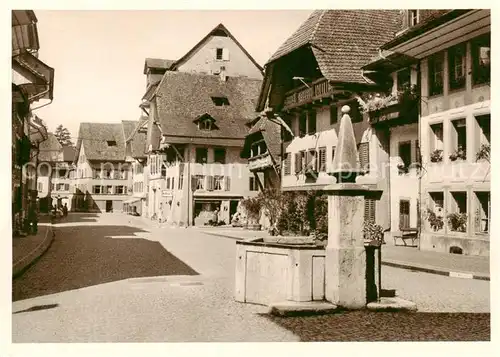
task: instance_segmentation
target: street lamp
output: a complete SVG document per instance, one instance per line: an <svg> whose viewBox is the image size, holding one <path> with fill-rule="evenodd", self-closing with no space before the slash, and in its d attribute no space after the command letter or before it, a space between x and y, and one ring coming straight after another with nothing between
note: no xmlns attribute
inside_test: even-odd
<svg viewBox="0 0 500 357"><path fill-rule="evenodd" d="M312 88L305 82L305 78L303 77L299 77L295 76L291 79L295 80L299 80L300 81L309 88Z"/></svg>

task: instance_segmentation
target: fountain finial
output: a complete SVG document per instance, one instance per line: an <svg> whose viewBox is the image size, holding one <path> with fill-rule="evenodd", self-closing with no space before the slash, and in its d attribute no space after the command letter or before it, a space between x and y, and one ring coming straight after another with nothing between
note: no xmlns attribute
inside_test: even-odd
<svg viewBox="0 0 500 357"><path fill-rule="evenodd" d="M337 147L333 161L333 174L337 179L337 183L345 182L349 182L353 183L360 172L358 153L354 132L351 119L349 115L350 109L349 105L344 105L341 109L343 115L340 122Z"/></svg>

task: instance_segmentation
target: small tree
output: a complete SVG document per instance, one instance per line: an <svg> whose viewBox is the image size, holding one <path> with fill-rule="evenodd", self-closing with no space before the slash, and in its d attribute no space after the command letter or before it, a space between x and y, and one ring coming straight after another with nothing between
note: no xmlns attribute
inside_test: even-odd
<svg viewBox="0 0 500 357"><path fill-rule="evenodd" d="M71 139L71 135L68 129L66 128L61 124L56 127L56 129L54 135L55 135L59 143L63 146L72 146L73 144L72 140Z"/></svg>

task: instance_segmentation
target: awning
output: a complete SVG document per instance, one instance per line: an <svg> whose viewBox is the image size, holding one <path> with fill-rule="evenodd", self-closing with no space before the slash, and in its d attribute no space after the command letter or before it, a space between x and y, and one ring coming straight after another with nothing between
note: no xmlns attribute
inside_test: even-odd
<svg viewBox="0 0 500 357"><path fill-rule="evenodd" d="M16 84L24 89L27 94L30 101L35 101L41 99L46 99L53 100L54 70L54 69L47 65L36 57L29 53L25 52L12 58L13 66L14 64L18 65L31 73L34 77L32 81L21 83L14 83ZM16 78L22 79L18 76L16 77L13 71L13 80Z"/></svg>

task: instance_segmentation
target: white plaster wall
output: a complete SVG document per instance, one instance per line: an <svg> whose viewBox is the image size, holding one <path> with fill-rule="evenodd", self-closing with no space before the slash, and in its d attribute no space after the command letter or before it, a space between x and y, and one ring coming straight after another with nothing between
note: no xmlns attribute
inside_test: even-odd
<svg viewBox="0 0 500 357"><path fill-rule="evenodd" d="M410 169L408 174L399 175L397 165L402 162L399 153L399 143L404 142L411 141L411 150L412 162L416 162L416 142L418 139L418 124L412 124L391 128L390 139L390 181L391 213L391 232L399 231L400 215L400 200L410 200L410 227L417 228L417 200L419 196L419 181L417 169Z"/></svg>
<svg viewBox="0 0 500 357"><path fill-rule="evenodd" d="M207 39L207 41L182 64L178 66L178 70L184 72L194 72L210 74L215 71L219 71L221 66L225 66L225 72L227 76L245 76L250 78L261 79L263 78L262 74L258 68L230 37L212 36ZM216 48L224 48L229 50L229 56L228 60L216 60Z"/></svg>

